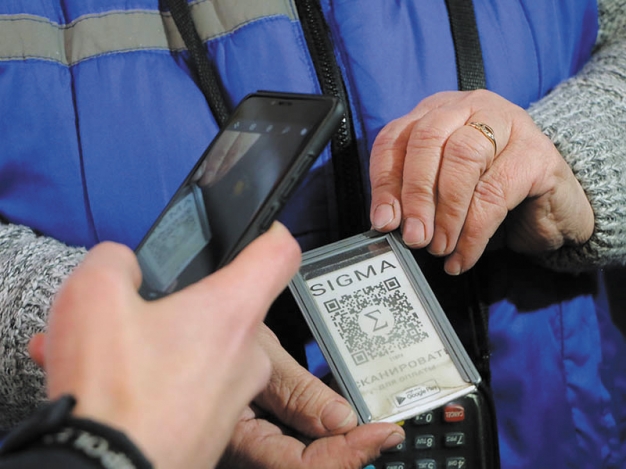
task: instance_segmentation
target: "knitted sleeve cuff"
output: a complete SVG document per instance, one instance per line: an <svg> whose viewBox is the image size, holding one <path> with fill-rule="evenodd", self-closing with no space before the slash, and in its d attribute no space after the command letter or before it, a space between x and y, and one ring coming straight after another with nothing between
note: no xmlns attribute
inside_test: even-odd
<svg viewBox="0 0 626 469"><path fill-rule="evenodd" d="M553 142L570 166L585 191L595 215L595 228L591 239L582 246L566 246L537 260L544 265L555 270L579 271L608 266L626 265L626 139L624 133L626 125L626 34L622 30L616 38L599 48L590 61L578 75L555 88L548 96L530 107L529 113L540 128Z"/></svg>

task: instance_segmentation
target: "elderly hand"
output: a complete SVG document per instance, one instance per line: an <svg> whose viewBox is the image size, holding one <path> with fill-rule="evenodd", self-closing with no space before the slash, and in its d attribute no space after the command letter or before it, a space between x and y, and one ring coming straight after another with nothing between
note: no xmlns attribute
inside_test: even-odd
<svg viewBox="0 0 626 469"><path fill-rule="evenodd" d="M370 167L372 190L371 220L374 228L381 231L391 231L401 225L404 242L412 248L426 247L432 255L447 256L444 266L447 273L455 275L470 269L477 261L500 225L506 220L504 237L507 246L517 252L535 254L556 249L567 244L581 245L591 237L594 227L594 214L583 190L569 167L553 144L540 130L524 110L492 92L480 90L469 92L442 92L425 99L408 114L388 124L378 135L373 146ZM469 123L488 124L483 131ZM493 141L489 135L489 129L493 131Z"/></svg>
<svg viewBox="0 0 626 469"><path fill-rule="evenodd" d="M225 469L246 468L298 469L315 468L359 469L379 455L381 450L392 448L404 440L404 430L395 424L380 423L357 426L357 417L345 399L333 391L297 363L280 345L274 334L267 327L262 327L257 336L262 347L270 357L273 368L269 385L257 398L254 405L246 410L239 421L228 449L219 467Z"/></svg>

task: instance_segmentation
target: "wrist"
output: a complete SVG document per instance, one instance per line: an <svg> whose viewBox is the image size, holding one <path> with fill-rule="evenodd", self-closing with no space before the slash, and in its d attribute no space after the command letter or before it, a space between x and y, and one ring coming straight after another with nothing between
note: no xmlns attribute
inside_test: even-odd
<svg viewBox="0 0 626 469"><path fill-rule="evenodd" d="M44 448L70 452L81 457L94 465L107 469L113 468L136 469L151 469L152 465L145 457L138 448L124 433L93 420L73 416L72 412L76 402L72 396L66 395L43 406L7 436L0 449L0 455L13 454L39 448Z"/></svg>

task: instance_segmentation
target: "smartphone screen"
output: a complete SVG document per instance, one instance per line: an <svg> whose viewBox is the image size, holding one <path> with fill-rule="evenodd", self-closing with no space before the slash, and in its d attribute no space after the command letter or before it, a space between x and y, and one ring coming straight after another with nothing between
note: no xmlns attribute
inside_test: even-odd
<svg viewBox="0 0 626 469"><path fill-rule="evenodd" d="M213 272L228 262L246 245L269 227L277 214L329 140L339 124L342 114L338 101L328 96L268 93L257 93L246 97L235 110L228 122L209 146L136 250L143 277L140 292L144 298L155 299L185 287Z"/></svg>

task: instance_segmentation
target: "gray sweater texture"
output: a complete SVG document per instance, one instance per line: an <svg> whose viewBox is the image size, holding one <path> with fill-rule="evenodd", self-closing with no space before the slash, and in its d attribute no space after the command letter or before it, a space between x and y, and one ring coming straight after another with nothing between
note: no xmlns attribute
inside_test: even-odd
<svg viewBox="0 0 626 469"><path fill-rule="evenodd" d="M599 0L600 31L593 57L578 75L560 85L545 98L531 106L529 111L535 122L553 142L570 165L587 194L595 214L595 233L585 245L578 247L565 247L538 260L554 270L579 271L626 264L626 0ZM53 239L35 235L28 227L0 223L0 396L0 429L9 428L28 414L45 398L44 373L28 358L27 345L31 335L45 330L46 319L54 295L62 282L81 260L85 249L67 246Z"/></svg>

